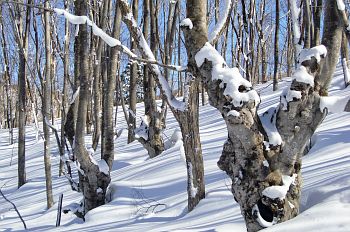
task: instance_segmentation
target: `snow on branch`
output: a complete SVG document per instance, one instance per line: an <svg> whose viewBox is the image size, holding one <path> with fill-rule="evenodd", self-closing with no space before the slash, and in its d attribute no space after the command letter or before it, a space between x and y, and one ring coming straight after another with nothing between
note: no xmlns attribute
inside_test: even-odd
<svg viewBox="0 0 350 232"><path fill-rule="evenodd" d="M219 18L219 20L213 29L210 33L208 37L209 43L211 44L215 44L216 42L217 41L227 25L233 8L233 1L231 0L225 0L224 3L224 11L223 15Z"/></svg>
<svg viewBox="0 0 350 232"><path fill-rule="evenodd" d="M322 57L323 59L327 54L327 50L325 46L323 45L319 45L314 47L313 47L309 49L305 49L301 50L300 55L299 53L298 61L300 64L305 61L308 60L310 60L313 56L317 61L319 63Z"/></svg>
<svg viewBox="0 0 350 232"><path fill-rule="evenodd" d="M289 0L290 4L292 20L293 28L294 40L294 44L298 44L299 41L301 36L300 28L298 24L298 19L300 11L300 8L297 7L297 1L293 0Z"/></svg>
<svg viewBox="0 0 350 232"><path fill-rule="evenodd" d="M193 24L191 20L192 19L186 18L182 20L180 24L181 27L187 27L191 30L193 28Z"/></svg>
<svg viewBox="0 0 350 232"><path fill-rule="evenodd" d="M231 103L236 107L242 107L245 102L254 101L256 106L260 103L260 99L256 91L252 88L252 84L247 80L242 77L237 68L229 68L223 58L218 52L211 44L207 42L199 52L195 56L196 63L198 67L201 67L203 63L207 60L212 62L212 80L221 80L220 87L224 89L224 95L231 97Z"/></svg>
<svg viewBox="0 0 350 232"><path fill-rule="evenodd" d="M120 50L128 55L128 56L133 57L137 57L136 55L129 50L126 46L122 45L120 41L119 40L112 37L107 34L86 16L77 16L70 13L63 9L54 8L54 12L58 15L62 15L71 23L76 25L85 24L86 24L92 27L93 34L97 36L98 36L110 46L113 47L117 46Z"/></svg>
<svg viewBox="0 0 350 232"><path fill-rule="evenodd" d="M337 4L338 10L343 11L345 10L345 5L343 1L344 0L337 0Z"/></svg>
<svg viewBox="0 0 350 232"><path fill-rule="evenodd" d="M123 15L123 21L127 26L132 36L137 43L138 48L144 58L151 61L157 61L147 42L145 39L143 34L141 30L138 26L132 14L129 6L127 1L122 0L118 2L119 6ZM152 71L156 74L156 78L159 86L169 105L173 108L177 110L184 111L186 108L185 103L177 100L172 93L172 91L169 84L162 74L158 66L159 65L151 64Z"/></svg>
<svg viewBox="0 0 350 232"><path fill-rule="evenodd" d="M85 24L86 24L92 27L92 30L93 34L99 37L111 47L116 47L119 51L124 53L129 56L132 60L135 60L141 62L155 64L160 66L166 68L176 71L183 71L187 69L185 68L180 66L170 65L166 65L159 63L155 60L150 60L141 58L137 56L137 55L130 51L130 49L123 45L119 40L114 38L110 36L100 28L94 23L86 16L77 16L70 13L65 10L56 8L54 8L54 12L59 15L63 15L69 22L76 25ZM133 15L128 15L129 18Z"/></svg>

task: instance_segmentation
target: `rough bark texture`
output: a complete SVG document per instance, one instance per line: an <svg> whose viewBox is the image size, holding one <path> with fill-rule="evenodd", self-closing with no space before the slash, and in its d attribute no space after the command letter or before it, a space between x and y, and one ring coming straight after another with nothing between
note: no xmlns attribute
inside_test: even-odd
<svg viewBox="0 0 350 232"><path fill-rule="evenodd" d="M291 219L298 214L301 182L301 158L306 144L326 114L319 110L320 96L318 89L294 79L288 91L300 91L301 99L294 98L288 102L282 100L287 97L282 94L280 105L268 116L271 121L276 118L276 127L283 141L280 145L265 145L263 140L268 141L267 135L257 114L255 101L244 102L238 107L233 104L232 98L224 94L225 86L221 85L221 80L212 80L213 62L206 59L200 68L200 75L196 77L201 77L207 86L210 104L217 108L223 116L228 130L228 138L224 146L222 154L218 163L219 167L227 173L232 179L232 191L236 201L240 204L243 215L246 221L248 231L256 231L262 229L267 225L271 225ZM318 78L318 83L322 83L333 73L336 63L333 57L339 57L340 40L336 35L337 22L333 21L325 27L324 35L328 33L327 51L332 53L330 57L323 58L319 64L314 57L305 61L301 64L311 76ZM272 186L277 187L286 184L282 179L288 177L295 178L288 188L284 198L272 198L263 191ZM185 36L187 49L193 49L192 53L196 54L198 48L193 45L197 39L196 35L190 33ZM326 18L335 9L333 0L327 0ZM243 92L249 92L255 90L239 86L238 91ZM239 117L227 113L231 110L239 111ZM320 74L327 64L326 68L332 70L324 75ZM326 31L333 27L333 32ZM216 52L213 48L211 55ZM264 220L265 224L260 222Z"/></svg>

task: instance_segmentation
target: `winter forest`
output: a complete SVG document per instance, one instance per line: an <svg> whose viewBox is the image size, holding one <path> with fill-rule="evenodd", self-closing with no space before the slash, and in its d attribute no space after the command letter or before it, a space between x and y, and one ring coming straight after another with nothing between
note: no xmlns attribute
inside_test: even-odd
<svg viewBox="0 0 350 232"><path fill-rule="evenodd" d="M349 58L350 26L348 16L350 4L347 0L106 0L0 0L0 231L260 231L350 231L350 86Z"/></svg>

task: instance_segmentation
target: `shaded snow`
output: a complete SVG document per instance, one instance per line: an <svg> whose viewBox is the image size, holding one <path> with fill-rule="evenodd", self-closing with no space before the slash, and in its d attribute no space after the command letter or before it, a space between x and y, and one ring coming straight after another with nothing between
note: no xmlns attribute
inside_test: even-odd
<svg viewBox="0 0 350 232"><path fill-rule="evenodd" d="M111 172L112 183L111 202L88 213L84 222L71 213L62 215L61 227L56 228L57 202L51 210L46 210L45 180L43 157L43 140L35 140L36 128L30 124L26 128L26 151L28 183L17 190L17 145L8 145L8 131L0 128L0 184L5 195L15 203L31 231L119 231L123 232L152 231L233 231L242 232L246 231L239 205L235 202L230 189L231 181L224 172L220 171L216 164L222 151L222 144L227 138L226 126L217 110L208 105L200 108L200 129L205 170L206 196L193 211L187 212L187 176L186 167L180 157L181 151L178 143L153 159L148 159L147 151L137 142L127 144L127 133L125 129L116 141L115 160ZM350 155L350 113L335 113L327 116L317 131L313 139L313 146L307 156L303 157L302 173L303 183L300 215L289 221L266 228L264 231L286 232L305 231L327 232L331 231L344 232L350 231ZM52 134L52 164L54 201L58 201L59 194L64 193L63 207L76 205L75 209L79 209L78 204L82 198L81 194L72 191L65 177L58 177L59 158L54 136ZM0 231L23 231L23 227L12 207L0 195ZM291 78L279 83L280 90L272 93L270 82L256 87L261 94L262 101L259 111L264 112L272 106L278 104L281 91L289 87ZM342 69L338 67L330 92L330 96L349 96L350 88L343 91L344 83ZM143 200L154 200L167 206L160 207L146 217L142 217L137 214L137 207L148 206ZM167 128L163 133L170 138L175 128L179 128L171 112L167 118ZM117 129L127 128L121 108L119 108ZM143 105L137 104L137 121L144 114ZM86 135L87 147L91 147L92 135ZM99 160L100 152L99 148L93 153L94 159ZM55 125L60 125L58 120ZM143 197L137 194L141 192Z"/></svg>

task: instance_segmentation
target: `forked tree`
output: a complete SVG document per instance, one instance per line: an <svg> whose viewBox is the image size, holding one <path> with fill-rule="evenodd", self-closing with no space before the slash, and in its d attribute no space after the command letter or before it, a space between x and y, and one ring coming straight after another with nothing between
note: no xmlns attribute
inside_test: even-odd
<svg viewBox="0 0 350 232"><path fill-rule="evenodd" d="M327 105L327 99L320 96L327 94L327 89L335 68L339 55L341 36L344 26L340 16L336 1L331 0L325 1L325 17L323 25L323 36L322 45L303 52L299 59L299 65L293 75L293 80L287 91L282 94L279 106L268 110L262 117L258 117L257 110L260 100L250 83L242 78L237 69L230 69L221 56L207 41L207 26L205 14L202 10L206 5L206 0L187 0L187 17L193 22L193 28L184 32L189 60L194 59L194 75L206 84L208 91L210 104L220 111L227 126L228 134L218 166L232 178L232 192L236 201L240 204L243 215L245 219L248 231L255 231L295 217L299 211L299 202L301 191L301 159L305 147L314 132L325 116Z"/></svg>

